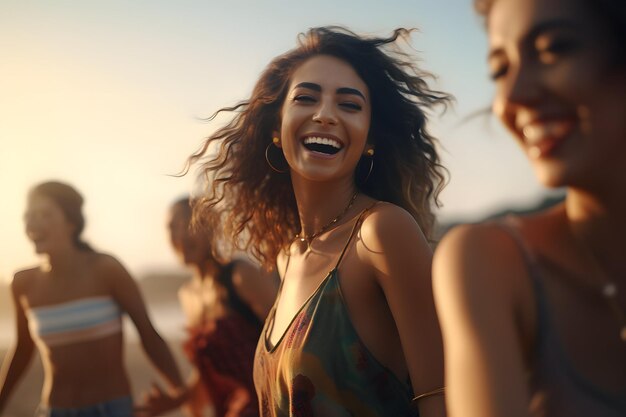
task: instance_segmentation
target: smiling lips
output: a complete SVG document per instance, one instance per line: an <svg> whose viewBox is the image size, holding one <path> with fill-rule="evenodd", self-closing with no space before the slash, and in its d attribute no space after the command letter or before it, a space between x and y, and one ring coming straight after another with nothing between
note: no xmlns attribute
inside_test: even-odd
<svg viewBox="0 0 626 417"><path fill-rule="evenodd" d="M328 155L334 155L342 149L344 145L338 140L334 138L326 136L307 136L303 138L303 143L306 149L319 154Z"/></svg>
<svg viewBox="0 0 626 417"><path fill-rule="evenodd" d="M522 129L524 141L528 148L528 152L531 157L536 158L544 157L549 155L566 139L573 129L575 124L573 119L568 118L565 119L537 120L526 125Z"/></svg>

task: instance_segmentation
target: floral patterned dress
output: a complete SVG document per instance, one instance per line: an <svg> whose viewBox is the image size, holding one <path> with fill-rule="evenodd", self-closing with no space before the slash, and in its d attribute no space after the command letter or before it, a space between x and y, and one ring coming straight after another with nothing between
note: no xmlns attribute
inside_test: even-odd
<svg viewBox="0 0 626 417"><path fill-rule="evenodd" d="M361 214L335 267L301 308L275 346L271 346L268 336L274 319L277 300L267 320L257 347L254 371L254 379L262 417L344 417L348 416L367 417L399 417L414 416L418 413L411 408L412 391L408 382L402 382L373 356L360 339L350 319L339 283L337 270L343 256L360 222Z"/></svg>

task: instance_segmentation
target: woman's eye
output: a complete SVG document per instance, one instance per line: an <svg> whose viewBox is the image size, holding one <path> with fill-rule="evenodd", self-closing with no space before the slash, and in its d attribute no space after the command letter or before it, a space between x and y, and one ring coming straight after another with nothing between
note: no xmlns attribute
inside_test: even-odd
<svg viewBox="0 0 626 417"><path fill-rule="evenodd" d="M293 97L293 101L295 102L299 102L310 103L315 102L315 98L309 95L301 94Z"/></svg>
<svg viewBox="0 0 626 417"><path fill-rule="evenodd" d="M578 42L571 39L548 37L538 37L535 42L535 47L540 61L549 64L555 62L560 57L568 54L574 51L578 48Z"/></svg>
<svg viewBox="0 0 626 417"><path fill-rule="evenodd" d="M505 75L508 69L509 60L504 52L500 50L496 50L491 53L487 62L489 71L489 76L492 81L496 81L497 80L504 75Z"/></svg>
<svg viewBox="0 0 626 417"><path fill-rule="evenodd" d="M339 104L341 105L339 106L346 108L350 110L362 110L362 106L360 104L353 102L344 102Z"/></svg>
<svg viewBox="0 0 626 417"><path fill-rule="evenodd" d="M502 65L491 69L489 73L489 76L492 81L496 81L497 80L506 74L507 68L505 65Z"/></svg>

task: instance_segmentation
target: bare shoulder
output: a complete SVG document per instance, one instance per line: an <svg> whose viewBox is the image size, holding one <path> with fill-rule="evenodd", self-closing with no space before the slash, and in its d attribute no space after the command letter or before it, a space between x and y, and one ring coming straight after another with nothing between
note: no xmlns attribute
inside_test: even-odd
<svg viewBox="0 0 626 417"><path fill-rule="evenodd" d="M27 289L31 287L36 280L39 272L39 268L35 267L18 271L14 274L13 280L11 282L11 288L12 292L16 295L20 295L25 293Z"/></svg>
<svg viewBox="0 0 626 417"><path fill-rule="evenodd" d="M458 225L444 235L435 252L435 261L448 265L457 269L462 268L467 271L483 272L490 270L505 272L512 268L523 264L521 251L519 246L515 241L512 235L501 226L490 223Z"/></svg>
<svg viewBox="0 0 626 417"><path fill-rule="evenodd" d="M91 261L98 272L109 273L118 273L126 270L118 259L112 255L104 253L93 253Z"/></svg>
<svg viewBox="0 0 626 417"><path fill-rule="evenodd" d="M369 209L364 219L363 224L367 224L386 227L387 226L399 225L401 226L412 225L417 226L417 223L411 214L403 208L391 203L379 201Z"/></svg>
<svg viewBox="0 0 626 417"><path fill-rule="evenodd" d="M372 274L380 286L386 287L390 284L401 292L403 287L412 286L417 282L430 286L431 276L432 250L415 219L405 210L393 204L379 202L368 211L363 219L357 236L356 247L356 254L359 260ZM425 289L423 293L430 293L430 289Z"/></svg>
<svg viewBox="0 0 626 417"><path fill-rule="evenodd" d="M363 220L360 231L360 236L365 246L376 252L384 251L390 248L394 248L400 245L409 244L415 250L421 249L430 251L428 244L417 222L409 212L398 206L390 203L380 202L372 207L366 215Z"/></svg>
<svg viewBox="0 0 626 417"><path fill-rule="evenodd" d="M457 226L447 233L439 244L435 252L433 264L433 274L436 294L439 293L440 297L454 297L461 303L484 302L489 294L499 300L512 301L517 291L527 286L528 278L527 265L521 248L511 233L501 226L493 223L478 224Z"/></svg>
<svg viewBox="0 0 626 417"><path fill-rule="evenodd" d="M124 285L130 281L132 281L132 278L127 270L117 258L109 254L99 253L93 253L91 261L97 276L107 284L114 287L118 285Z"/></svg>

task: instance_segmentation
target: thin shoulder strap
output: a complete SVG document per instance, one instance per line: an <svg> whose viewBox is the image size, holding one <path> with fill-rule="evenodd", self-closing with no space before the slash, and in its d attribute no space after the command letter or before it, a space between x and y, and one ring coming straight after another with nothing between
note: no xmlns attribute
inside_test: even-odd
<svg viewBox="0 0 626 417"><path fill-rule="evenodd" d="M579 394L584 394L619 411L626 410L626 398L620 393L610 393L598 386L578 370L567 353L552 317L550 305L544 286L539 276L539 259L520 233L518 226L519 218L512 214L494 222L499 226L514 240L522 252L531 276L536 302L537 311L535 352L542 364L536 365L544 367L543 372L554 372L558 370L562 374L566 374ZM536 376L531 376L534 384ZM549 353L538 352L542 350ZM572 387L567 387L570 392Z"/></svg>
<svg viewBox="0 0 626 417"><path fill-rule="evenodd" d="M509 215L503 218L495 220L494 224L501 228L509 237L511 237L521 252L531 283L535 299L535 306L537 315L536 320L536 331L538 340L544 340L548 331L549 310L548 303L542 281L539 261L535 253L522 235L519 229L519 225L520 219L513 215Z"/></svg>
<svg viewBox="0 0 626 417"><path fill-rule="evenodd" d="M494 223L510 236L519 248L526 263L531 270L533 274L538 265L537 257L532 249L522 235L518 227L519 219L520 218L510 215L496 220Z"/></svg>
<svg viewBox="0 0 626 417"><path fill-rule="evenodd" d="M334 268L335 271L339 266L352 240L362 221L365 214L376 205L380 201L377 201L371 205L363 210L359 215L353 227L345 245L342 250Z"/></svg>

